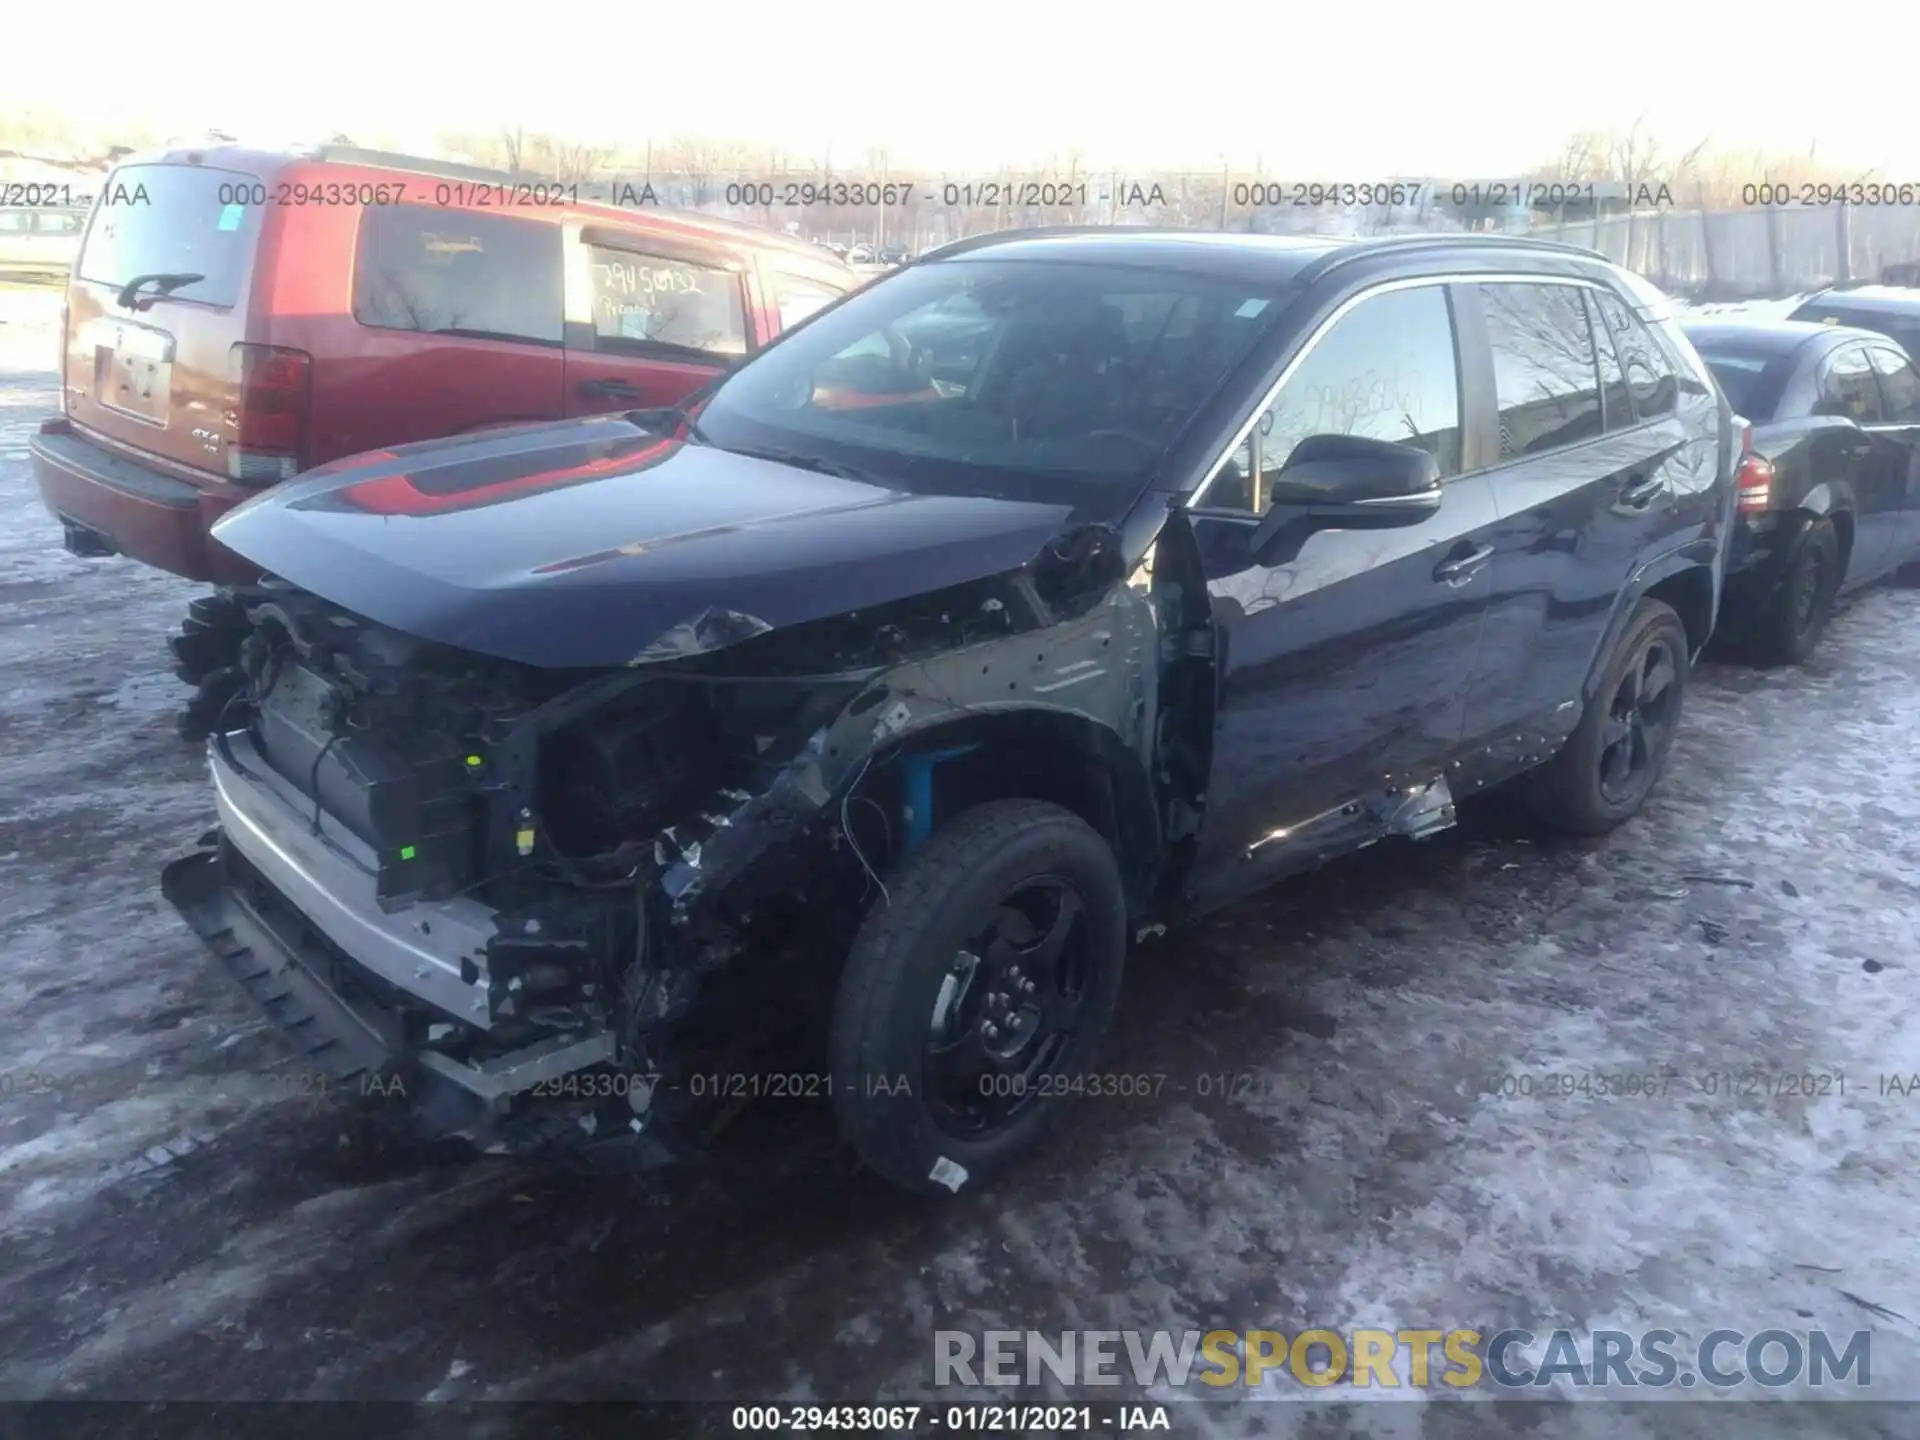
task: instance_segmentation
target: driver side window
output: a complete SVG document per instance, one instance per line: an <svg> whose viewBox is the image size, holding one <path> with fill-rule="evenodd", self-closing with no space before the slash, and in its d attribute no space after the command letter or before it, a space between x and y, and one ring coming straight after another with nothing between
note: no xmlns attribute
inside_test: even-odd
<svg viewBox="0 0 1920 1440"><path fill-rule="evenodd" d="M1460 377L1447 287L1433 284L1379 294L1363 300L1319 335L1249 436L1211 481L1202 502L1209 508L1243 509L1259 515L1268 508L1273 485L1299 443L1312 435L1351 435L1415 446L1435 456L1443 480L1461 473Z"/></svg>

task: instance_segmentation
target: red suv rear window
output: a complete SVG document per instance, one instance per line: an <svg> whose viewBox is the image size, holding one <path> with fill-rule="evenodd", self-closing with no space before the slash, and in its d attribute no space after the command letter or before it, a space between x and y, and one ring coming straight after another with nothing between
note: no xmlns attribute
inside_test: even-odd
<svg viewBox="0 0 1920 1440"><path fill-rule="evenodd" d="M121 287L144 275L198 275L198 280L166 287L172 296L229 308L238 300L259 225L264 189L253 175L190 165L137 165L115 170L103 188L80 255L77 272L81 280Z"/></svg>

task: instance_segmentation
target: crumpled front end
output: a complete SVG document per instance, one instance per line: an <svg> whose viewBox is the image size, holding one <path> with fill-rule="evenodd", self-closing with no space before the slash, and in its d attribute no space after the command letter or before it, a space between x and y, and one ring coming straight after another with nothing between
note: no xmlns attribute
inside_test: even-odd
<svg viewBox="0 0 1920 1440"><path fill-rule="evenodd" d="M431 1128L495 1149L618 1152L627 1161L677 1156L725 1119L737 1075L767 1072L767 1047L806 1046L810 999L830 994L835 960L890 865L923 839L937 810L992 794L1070 787L1076 808L1100 815L1126 853L1158 855L1160 808L1146 777L1158 719L1160 633L1152 599L1120 582L1106 532L1006 576L621 670L545 670L407 637L277 582L233 593L247 623L232 697L207 744L220 821L201 850L167 868L165 892L223 965L342 1090L403 1102Z"/></svg>

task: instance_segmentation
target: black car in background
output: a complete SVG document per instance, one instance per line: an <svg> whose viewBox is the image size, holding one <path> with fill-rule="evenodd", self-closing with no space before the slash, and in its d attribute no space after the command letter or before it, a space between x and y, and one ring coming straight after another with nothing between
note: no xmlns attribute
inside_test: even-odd
<svg viewBox="0 0 1920 1440"><path fill-rule="evenodd" d="M1665 768L1695 655L1713 628L1733 507L1733 416L1655 290L1589 252L1505 237L1406 237L1359 242L1124 229L1000 234L948 246L816 313L683 407L471 435L364 456L284 485L221 520L218 538L271 576L234 596L249 618L244 687L208 745L221 828L165 874L165 891L215 954L310 1056L342 1078L394 1069L435 1126L497 1146L669 1157L752 1094L829 1097L852 1149L898 1185L940 1195L989 1178L1088 1088L1133 938L1350 850L1451 826L1457 798L1513 778L1548 823L1600 835L1637 813ZM751 1051L771 1023L811 1011L824 1017L813 1062L771 1071Z"/></svg>
<svg viewBox="0 0 1920 1440"><path fill-rule="evenodd" d="M1838 595L1887 576L1914 559L1920 548L1920 376L1910 356L1881 332L1792 320L1688 323L1684 328L1737 412L1750 423L1749 448L1738 477L1738 516L1721 625L1723 633L1768 663L1797 663L1815 649Z"/></svg>
<svg viewBox="0 0 1920 1440"><path fill-rule="evenodd" d="M1786 317L1792 320L1848 326L1875 331L1894 339L1909 355L1920 356L1920 283L1920 276L1909 267L1891 267L1886 274L1904 279L1912 273L1913 279L1903 283L1855 283L1833 287L1810 296Z"/></svg>

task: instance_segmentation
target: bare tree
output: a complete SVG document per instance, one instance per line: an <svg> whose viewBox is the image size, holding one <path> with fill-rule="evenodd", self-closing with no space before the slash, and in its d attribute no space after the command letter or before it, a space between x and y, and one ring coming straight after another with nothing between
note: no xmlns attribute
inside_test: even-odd
<svg viewBox="0 0 1920 1440"><path fill-rule="evenodd" d="M564 184L587 182L593 180L612 153L609 149L580 142L570 142L543 134L539 138L539 168L554 180Z"/></svg>
<svg viewBox="0 0 1920 1440"><path fill-rule="evenodd" d="M517 124L510 128L503 128L500 133L500 142L504 155L504 168L513 174L521 171L525 141L523 128Z"/></svg>

